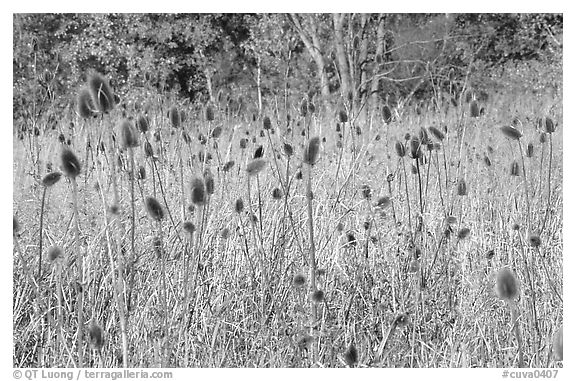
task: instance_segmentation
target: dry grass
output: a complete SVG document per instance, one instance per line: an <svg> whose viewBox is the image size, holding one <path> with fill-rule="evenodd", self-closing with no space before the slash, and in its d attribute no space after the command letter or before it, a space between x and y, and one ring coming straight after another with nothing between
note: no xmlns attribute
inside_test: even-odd
<svg viewBox="0 0 576 381"><path fill-rule="evenodd" d="M214 120L203 122L203 113L185 109L188 118L181 123L192 139L186 142L162 110L152 107L149 114L150 130L134 150L135 167L145 167L146 179L137 178L134 193L135 211L133 240L130 180L131 156L116 145L114 157L106 135L116 130L122 119L118 108L102 118L83 122L74 117L62 118L55 129L13 138L14 212L21 226L16 236L24 261L14 254L13 334L15 367L73 366L78 360L75 268L72 187L68 179L55 184L48 192L44 218L44 248L59 245L64 252L62 273L44 257L38 304L33 303L39 291L22 264L38 269L39 207L44 190L39 179L58 168L59 134L63 133L79 158L89 158L78 177L80 246L83 259L84 366L118 367L123 365L121 318L126 313L127 355L130 366L233 367L379 366L384 367L513 367L520 361L509 308L495 293L495 275L501 267L511 267L519 280L518 322L526 367L556 366L552 352L553 337L562 323L562 101L532 98L515 101L496 94L480 118L461 117L458 109L450 108L448 113L407 111L401 122L358 122L349 114L339 149L335 112L327 111L300 118L292 111L292 131L287 131L285 115L271 116L271 128L261 133L262 121L229 117L214 109ZM396 145L407 133L425 140L420 128L434 126L446 135L433 152L422 146L422 162L411 158L409 140L404 158L398 158ZM189 185L193 177L203 178L209 168L216 186L202 205L193 205ZM322 140L311 178L303 162L305 145L315 135ZM558 123L552 143L540 144L538 118L548 115ZM508 139L499 129L517 117L521 121L523 157L516 141ZM247 181L246 167L261 144L267 165ZM158 222L148 216L144 199L154 196L167 214ZM309 211L313 217L316 264L310 264ZM58 332L57 297L60 285L62 296L62 332ZM324 295L310 295L310 270L316 268L314 283ZM520 163L522 176L509 176L513 161ZM458 195L459 179L465 179L467 195ZM147 141L153 147L155 162L143 150ZM99 135L106 146L106 156L96 149ZM247 204L239 215L234 209L237 198ZM104 342L95 339L96 327L103 329ZM287 156L284 142L293 146L294 156ZM532 157L524 155L529 142L533 143ZM89 130L93 149L85 152ZM541 241L537 246L529 238L536 233ZM240 148L240 138L247 138L247 148ZM236 163L225 172L222 167L232 160ZM113 181L117 182L118 206L114 194ZM427 135L436 144L438 132Z"/></svg>

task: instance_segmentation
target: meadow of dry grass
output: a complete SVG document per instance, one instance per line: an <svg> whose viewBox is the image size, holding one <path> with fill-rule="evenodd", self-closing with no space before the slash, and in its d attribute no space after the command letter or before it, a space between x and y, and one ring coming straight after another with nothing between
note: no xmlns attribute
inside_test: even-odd
<svg viewBox="0 0 576 381"><path fill-rule="evenodd" d="M378 113L371 122L321 107L303 117L299 105L286 112L270 110L259 117L227 114L219 105L212 106L214 121L204 107L177 109L186 115L176 128L175 112L157 102L126 107L126 117L133 117L131 130L123 126L122 105L106 114L84 120L75 114L52 122L40 118L37 132L15 130L13 137L13 211L18 224L14 232L13 309L14 367L310 367L515 367L560 367L553 339L563 323L562 278L562 99L542 96L491 94L480 117L472 117L469 103L419 110L407 109L387 125ZM506 282L496 293L496 273L506 266L517 280L517 296ZM61 155L68 146L81 164L79 176L70 175ZM309 139L319 136L318 160L310 160ZM146 109L150 128L143 134L136 122ZM502 126L513 126L523 134L518 141L502 131ZM53 183L42 178L53 171L64 174ZM43 234L40 252L40 222L44 191ZM74 187L78 187L76 219L74 209ZM260 145L263 161L253 161Z"/></svg>

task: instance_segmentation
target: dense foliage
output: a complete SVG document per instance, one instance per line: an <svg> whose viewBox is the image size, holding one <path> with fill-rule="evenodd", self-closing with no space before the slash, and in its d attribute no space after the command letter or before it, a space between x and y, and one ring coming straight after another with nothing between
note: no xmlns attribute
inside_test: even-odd
<svg viewBox="0 0 576 381"><path fill-rule="evenodd" d="M548 14L465 14L461 15L427 14L292 15L280 14L15 14L14 19L13 63L15 119L35 116L23 115L26 103L34 103L35 113L45 112L51 98L59 100L60 109L73 106L73 97L59 97L66 94L75 94L92 69L109 77L118 94L125 98L171 92L191 101L238 102L238 106L260 110L276 96L288 103L292 98L298 102L304 94L320 94L334 102L353 97L352 106L360 106L371 98L374 108L376 102L406 98L428 99L439 87L457 97L464 86L497 87L503 74L517 74L522 71L522 83L541 90L561 82L563 16ZM525 78L528 68L548 67L547 73Z"/></svg>

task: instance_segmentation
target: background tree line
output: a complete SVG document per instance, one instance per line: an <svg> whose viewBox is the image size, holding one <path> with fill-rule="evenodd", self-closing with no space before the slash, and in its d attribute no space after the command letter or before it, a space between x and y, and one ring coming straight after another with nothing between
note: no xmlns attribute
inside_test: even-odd
<svg viewBox="0 0 576 381"><path fill-rule="evenodd" d="M562 82L562 46L563 16L554 14L124 14L15 14L13 20L13 87L14 117L27 119L30 112L39 114L48 110L73 110L75 96L90 70L97 70L108 77L123 101L136 103L159 94L170 94L181 101L205 103L211 101L237 112L248 111L258 112L267 107L290 108L307 97L320 104L334 104L362 113L375 113L384 103L394 107L408 102L452 99L457 101L466 87L489 92L498 90L543 91L559 87ZM512 76L518 80L513 87L508 81Z"/></svg>

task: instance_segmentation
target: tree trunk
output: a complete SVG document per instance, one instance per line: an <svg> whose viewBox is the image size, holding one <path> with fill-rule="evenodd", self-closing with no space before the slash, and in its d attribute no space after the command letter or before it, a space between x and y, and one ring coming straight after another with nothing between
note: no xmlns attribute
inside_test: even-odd
<svg viewBox="0 0 576 381"><path fill-rule="evenodd" d="M333 14L334 39L335 46L337 63L340 76L341 86L341 93L345 100L348 100L351 89L350 72L349 65L346 56L343 34L343 28L344 14Z"/></svg>
<svg viewBox="0 0 576 381"><path fill-rule="evenodd" d="M360 84L358 102L359 107L363 105L361 113L364 120L367 121L368 113L368 84L366 83L367 75L368 40L367 30L369 14L361 14L361 33L360 50L358 58L359 77L355 83Z"/></svg>
<svg viewBox="0 0 576 381"><path fill-rule="evenodd" d="M328 83L328 78L325 69L325 61L322 52L319 38L318 38L315 27L314 15L308 15L308 19L310 24L310 28L305 28L302 24L298 15L296 14L289 14L288 17L289 20L295 28L302 41L316 64L318 75L320 82L321 94L326 100L330 94Z"/></svg>
<svg viewBox="0 0 576 381"><path fill-rule="evenodd" d="M381 13L379 16L376 43L376 60L374 65L372 74L373 78L371 85L370 94L371 101L370 102L371 116L373 117L378 105L378 93L379 83L380 79L376 76L379 72L380 65L384 60L384 53L385 19Z"/></svg>

